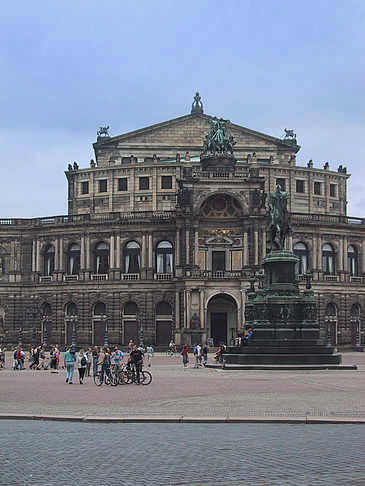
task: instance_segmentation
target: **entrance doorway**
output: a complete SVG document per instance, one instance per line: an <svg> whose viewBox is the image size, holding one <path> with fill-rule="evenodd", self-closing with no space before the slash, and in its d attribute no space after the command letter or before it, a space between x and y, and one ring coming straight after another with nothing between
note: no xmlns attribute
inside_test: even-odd
<svg viewBox="0 0 365 486"><path fill-rule="evenodd" d="M215 312L211 312L211 336L213 340L215 346L218 346L220 342L226 342L227 338L227 313Z"/></svg>
<svg viewBox="0 0 365 486"><path fill-rule="evenodd" d="M218 294L211 298L208 304L208 321L210 324L210 331L208 337L213 338L213 346L219 346L219 343L222 342L228 345L232 345L235 337L237 333L238 325L237 304L234 298L227 294Z"/></svg>

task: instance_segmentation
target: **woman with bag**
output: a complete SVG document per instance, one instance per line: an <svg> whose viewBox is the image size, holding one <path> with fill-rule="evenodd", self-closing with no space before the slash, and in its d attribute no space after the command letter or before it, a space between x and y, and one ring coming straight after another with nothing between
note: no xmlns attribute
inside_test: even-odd
<svg viewBox="0 0 365 486"><path fill-rule="evenodd" d="M84 378L87 365L87 359L83 349L80 349L80 350L77 356L76 355L78 371L79 375L79 381L80 385L83 384L83 380Z"/></svg>

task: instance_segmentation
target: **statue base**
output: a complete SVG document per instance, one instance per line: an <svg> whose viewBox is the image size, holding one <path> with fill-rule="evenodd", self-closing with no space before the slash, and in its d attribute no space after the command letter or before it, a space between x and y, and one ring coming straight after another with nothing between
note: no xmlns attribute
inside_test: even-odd
<svg viewBox="0 0 365 486"><path fill-rule="evenodd" d="M200 157L202 168L203 171L226 172L231 172L235 170L236 162L237 159L231 154L226 154L221 153L217 154L205 154Z"/></svg>
<svg viewBox="0 0 365 486"><path fill-rule="evenodd" d="M245 310L246 327L252 327L254 333L252 341L245 346L229 347L224 357L226 367L240 368L265 367L271 369L282 369L286 367L297 369L325 369L329 367L336 369L356 369L355 365L347 366L341 365L342 356L335 351L335 347L321 342L319 336L319 326L317 318L317 302L311 288L309 275L306 289L302 294L299 290L298 282L295 275L295 265L299 259L291 252L286 250L276 250L269 253L261 262L263 268L257 276L259 283L258 289L254 289L254 282L247 294L248 298Z"/></svg>

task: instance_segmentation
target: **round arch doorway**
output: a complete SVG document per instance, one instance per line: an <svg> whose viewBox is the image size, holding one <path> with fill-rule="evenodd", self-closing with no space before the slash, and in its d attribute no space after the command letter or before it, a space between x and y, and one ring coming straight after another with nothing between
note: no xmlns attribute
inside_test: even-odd
<svg viewBox="0 0 365 486"><path fill-rule="evenodd" d="M232 345L237 332L238 312L238 308L236 300L232 296L222 293L213 296L208 303L207 310L207 314L209 326L209 335L213 340L213 345L218 346L222 342L228 345Z"/></svg>

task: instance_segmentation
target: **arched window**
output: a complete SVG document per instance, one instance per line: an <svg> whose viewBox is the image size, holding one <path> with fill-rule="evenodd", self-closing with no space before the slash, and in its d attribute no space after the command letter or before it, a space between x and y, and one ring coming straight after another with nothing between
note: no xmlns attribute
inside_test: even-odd
<svg viewBox="0 0 365 486"><path fill-rule="evenodd" d="M348 269L350 276L357 276L358 274L358 255L356 247L352 246L351 244L348 248L348 254L347 252L348 260Z"/></svg>
<svg viewBox="0 0 365 486"><path fill-rule="evenodd" d="M308 268L308 251L307 247L304 243L300 242L299 242L294 245L293 251L295 255L299 258L299 262L296 264L295 268L296 274L302 275L306 273Z"/></svg>
<svg viewBox="0 0 365 486"><path fill-rule="evenodd" d="M137 315L138 313L138 307L136 303L132 302L129 302L125 304L124 309L124 315L129 315L127 316L133 315Z"/></svg>
<svg viewBox="0 0 365 486"><path fill-rule="evenodd" d="M329 317L336 317L337 313L337 309L335 304L331 303L327 304L325 314L325 315Z"/></svg>
<svg viewBox="0 0 365 486"><path fill-rule="evenodd" d="M162 241L157 244L156 249L156 273L173 273L173 248L172 244L168 241Z"/></svg>
<svg viewBox="0 0 365 486"><path fill-rule="evenodd" d="M108 273L109 267L109 248L108 244L104 242L100 242L95 246L94 255L94 270L95 274L104 274Z"/></svg>
<svg viewBox="0 0 365 486"><path fill-rule="evenodd" d="M78 313L77 307L75 303L72 302L68 304L66 308L66 316L76 316Z"/></svg>
<svg viewBox="0 0 365 486"><path fill-rule="evenodd" d="M54 271L55 253L55 249L53 245L48 245L45 249L43 253L44 265L44 275L47 276L51 276Z"/></svg>
<svg viewBox="0 0 365 486"><path fill-rule="evenodd" d="M167 302L161 302L157 305L156 310L156 315L170 315L172 314L172 310L171 305Z"/></svg>
<svg viewBox="0 0 365 486"><path fill-rule="evenodd" d="M78 244L74 243L69 246L67 253L67 274L70 275L76 275L79 273L80 267L80 247Z"/></svg>
<svg viewBox="0 0 365 486"><path fill-rule="evenodd" d="M97 302L94 306L93 311L93 315L96 316L101 316L106 315L106 307L104 303L102 302Z"/></svg>
<svg viewBox="0 0 365 486"><path fill-rule="evenodd" d="M360 308L359 304L353 304L351 307L350 314L351 318L355 319L360 317Z"/></svg>
<svg viewBox="0 0 365 486"><path fill-rule="evenodd" d="M43 316L51 316L52 314L52 312L50 304L47 303L43 305L43 307L42 312Z"/></svg>
<svg viewBox="0 0 365 486"><path fill-rule="evenodd" d="M135 241L130 241L125 245L124 250L124 273L140 273L140 257L141 249L139 244Z"/></svg>
<svg viewBox="0 0 365 486"><path fill-rule="evenodd" d="M322 248L322 269L325 274L327 274L331 275L335 274L335 254L334 250L330 244L325 244Z"/></svg>

